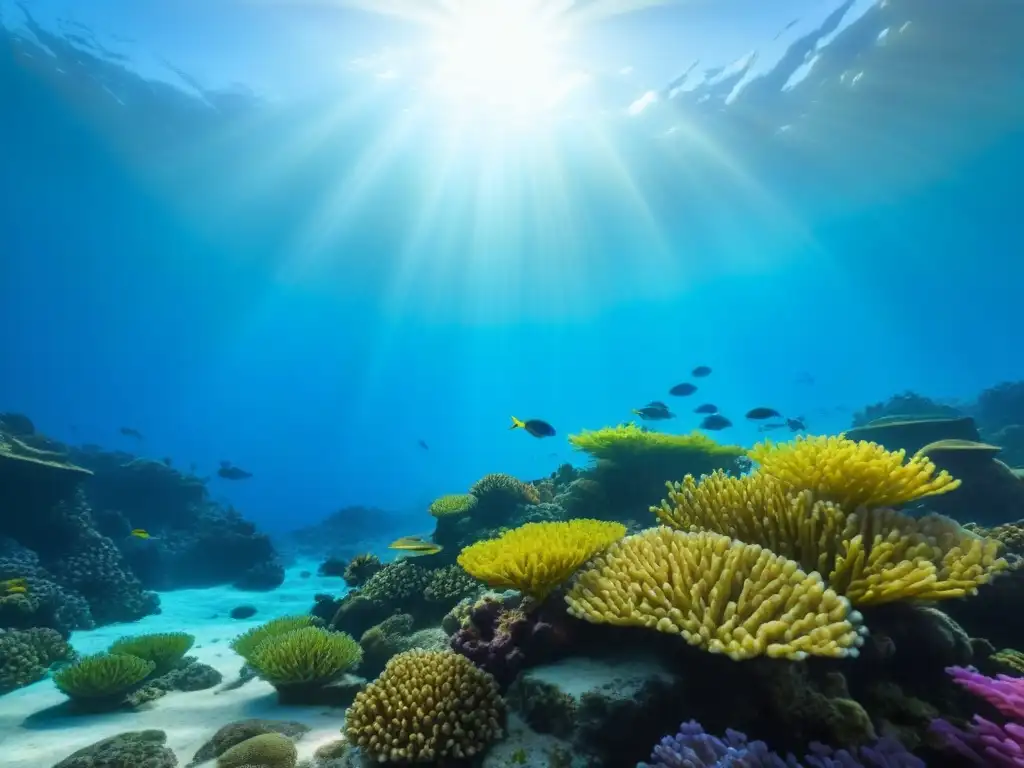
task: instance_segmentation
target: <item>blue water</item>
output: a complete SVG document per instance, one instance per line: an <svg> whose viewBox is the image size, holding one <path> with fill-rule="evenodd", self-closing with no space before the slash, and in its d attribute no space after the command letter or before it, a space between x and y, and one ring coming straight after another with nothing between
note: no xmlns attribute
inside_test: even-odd
<svg viewBox="0 0 1024 768"><path fill-rule="evenodd" d="M460 123L417 82L424 31L406 19L323 3L25 2L2 1L0 71L0 409L28 412L41 430L62 440L139 450L118 428L139 428L145 454L210 474L226 458L255 474L248 482L213 481L215 491L266 530L289 530L351 503L415 512L440 493L461 492L486 471L538 478L574 456L564 436L630 418L630 409L662 397L698 363L715 368L703 392L738 423L719 437L750 445L758 436L740 415L757 404L804 416L815 433L845 429L854 410L909 388L941 400L967 398L1000 381L1024 378L1019 315L1024 266L1016 200L1024 159L1021 39L1024 9L1010 0L911 2L729 1L661 6L607 18L579 30L572 56L592 77L586 97L527 128L477 113ZM543 442L507 429L510 415L549 420L559 435ZM699 420L682 405L670 430L690 430Z"/></svg>

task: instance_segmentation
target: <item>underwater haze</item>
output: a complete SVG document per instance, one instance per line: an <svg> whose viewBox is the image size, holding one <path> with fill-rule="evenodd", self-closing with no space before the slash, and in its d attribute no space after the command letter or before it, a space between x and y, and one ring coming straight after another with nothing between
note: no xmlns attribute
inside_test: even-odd
<svg viewBox="0 0 1024 768"><path fill-rule="evenodd" d="M619 635L587 639L559 622L646 626L706 644L710 618L665 629L679 604L642 619L609 614L641 591L610 592L615 560L684 546L657 536L727 536L824 578L825 597L794 597L820 632L803 644L798 630L751 651L755 620L710 650L729 663L755 655L843 662L927 631L877 604L965 597L1020 564L1005 525L1024 518L1024 359L1020 352L1024 259L1019 190L1024 158L1024 2L997 0L0 0L0 639L0 744L17 768L46 768L92 743L129 730L164 729L166 741L124 747L158 764L294 767L200 749L216 728L248 717L300 722L306 731L270 728L314 768L341 768L354 758L311 754L342 729L334 698L295 694L237 635L284 616L290 629L381 644L331 648L341 670L377 679L381 650L452 648L433 675L489 675L477 712L510 710L512 742L494 735L505 714L458 727L480 737L467 754L423 754L418 762L441 765L486 764L620 768L727 764L683 761L701 726L650 750L692 716L717 735L734 726L782 754L808 755L812 741L851 750L857 766L1006 765L958 730L977 709L944 706L1008 669L970 658L971 638L1024 652L1024 624L993 635L975 613L949 611L964 641L903 687L930 714L892 715L852 683L840 698L862 702L868 730L848 740L819 725L771 725L636 693L636 743L602 743L607 721L557 729L562 715L521 705L553 688L571 697L657 678L649 659L570 669L577 648L623 644ZM871 561L862 579L777 541L782 528L693 513L715 481L757 484L768 475L786 480L729 505L730 514L779 497L821 524L802 543L842 531L850 565L853 530L917 542ZM146 695L116 716L60 675L76 652L99 653L124 634L190 632L179 652L149 650L116 697ZM414 762L408 752L381 754L372 719L350 698L346 737L366 759ZM510 549L474 550L526 525L520 552L547 552L543 578L504 563ZM371 595L389 571L422 600ZM900 569L930 574L904 590L877 585ZM481 584L517 594L454 607ZM702 484L670 496L656 522L649 512L685 474ZM44 652L14 632L55 631ZM525 689L520 665L555 664ZM495 633L461 637L487 611ZM574 527L532 540L529 523ZM764 713L797 706L769 695L756 704ZM77 719L64 713L65 696L91 709ZM865 522L877 506L904 517ZM1016 613L1016 596L984 614ZM1024 688L1010 695L1024 724ZM488 644L515 636L515 654ZM410 615L402 633L384 621ZM949 698L928 698L938 679Z"/></svg>

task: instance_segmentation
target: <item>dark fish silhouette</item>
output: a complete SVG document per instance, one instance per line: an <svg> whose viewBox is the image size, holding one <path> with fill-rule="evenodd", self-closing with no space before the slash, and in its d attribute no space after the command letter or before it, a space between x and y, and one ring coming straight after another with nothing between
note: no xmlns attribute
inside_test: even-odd
<svg viewBox="0 0 1024 768"><path fill-rule="evenodd" d="M670 389L670 394L676 396L688 396L697 391L697 387L691 383L685 382L676 385Z"/></svg>
<svg viewBox="0 0 1024 768"><path fill-rule="evenodd" d="M424 450L429 450L429 446L428 445L425 441L421 439L422 440L418 440L418 446Z"/></svg>
<svg viewBox="0 0 1024 768"><path fill-rule="evenodd" d="M555 429L545 421L537 419L531 419L524 421L512 416L512 423L511 430L518 429L523 429L532 436L539 438L550 437L556 434Z"/></svg>
<svg viewBox="0 0 1024 768"><path fill-rule="evenodd" d="M786 425L792 432L796 432L806 430L806 426L804 416L786 419Z"/></svg>
<svg viewBox="0 0 1024 768"><path fill-rule="evenodd" d="M783 418L779 412L773 409L765 407L758 407L747 411L746 418L753 420L761 420L771 418Z"/></svg>
<svg viewBox="0 0 1024 768"><path fill-rule="evenodd" d="M701 377L705 377L711 374L712 370L709 366L701 366L695 367L691 373L692 376L700 378Z"/></svg>
<svg viewBox="0 0 1024 768"><path fill-rule="evenodd" d="M700 426L704 429L714 431L721 430L732 426L732 422L728 419L720 414L712 414L703 419Z"/></svg>
<svg viewBox="0 0 1024 768"><path fill-rule="evenodd" d="M666 404L660 401L651 401L644 407L655 408L659 408L664 410L668 410L670 408Z"/></svg>
<svg viewBox="0 0 1024 768"><path fill-rule="evenodd" d="M642 419L647 420L664 420L674 418L675 414L663 407L649 406L639 409L635 409L631 411Z"/></svg>
<svg viewBox="0 0 1024 768"><path fill-rule="evenodd" d="M718 412L718 408L713 404L707 403L701 405L694 409L694 413L703 414L713 414Z"/></svg>
<svg viewBox="0 0 1024 768"><path fill-rule="evenodd" d="M219 477L231 480L240 480L252 477L252 474L238 467L233 466L229 461L221 461L221 465L217 473Z"/></svg>
<svg viewBox="0 0 1024 768"><path fill-rule="evenodd" d="M122 426L119 430L120 434L129 437L139 440L143 440L144 436L139 431L135 429L130 427L126 427Z"/></svg>

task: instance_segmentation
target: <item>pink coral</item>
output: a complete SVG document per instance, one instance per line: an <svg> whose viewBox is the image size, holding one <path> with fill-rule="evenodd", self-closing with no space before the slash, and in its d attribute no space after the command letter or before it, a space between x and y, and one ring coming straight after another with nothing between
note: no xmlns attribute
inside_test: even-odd
<svg viewBox="0 0 1024 768"><path fill-rule="evenodd" d="M950 667L946 670L960 686L988 702L1010 721L1000 725L975 714L969 731L962 731L944 720L933 721L933 729L944 737L949 746L977 764L1001 768L1024 768L1024 679L1000 675L994 678L987 677L974 670L960 667Z"/></svg>

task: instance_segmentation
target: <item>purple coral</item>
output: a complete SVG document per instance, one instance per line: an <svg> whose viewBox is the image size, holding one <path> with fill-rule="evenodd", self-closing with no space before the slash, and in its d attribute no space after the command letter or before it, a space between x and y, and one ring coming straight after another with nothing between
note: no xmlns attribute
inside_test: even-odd
<svg viewBox="0 0 1024 768"><path fill-rule="evenodd" d="M1010 721L1004 724L997 724L975 714L968 731L963 731L944 720L933 720L932 729L943 737L950 748L977 764L1001 768L1024 768L1024 679L1001 675L991 678L981 674L974 670L961 667L948 667L947 671L959 685L988 702Z"/></svg>
<svg viewBox="0 0 1024 768"><path fill-rule="evenodd" d="M493 675L502 688L506 688L527 665L541 663L550 659L553 651L560 643L561 633L550 623L542 618L539 611L525 613L519 609L506 607L500 600L484 599L476 603L470 611L467 625L457 630L450 639L452 649L465 656L477 666Z"/></svg>
<svg viewBox="0 0 1024 768"><path fill-rule="evenodd" d="M924 768L924 762L906 751L898 741L886 738L881 739L871 746L862 747L854 751L836 750L817 743L811 745L811 752L801 762L791 755L783 757L772 751L761 741L748 741L745 734L728 729L724 740L707 734L696 720L681 724L680 731L674 736L666 737L654 748L650 763L641 763L637 768Z"/></svg>

